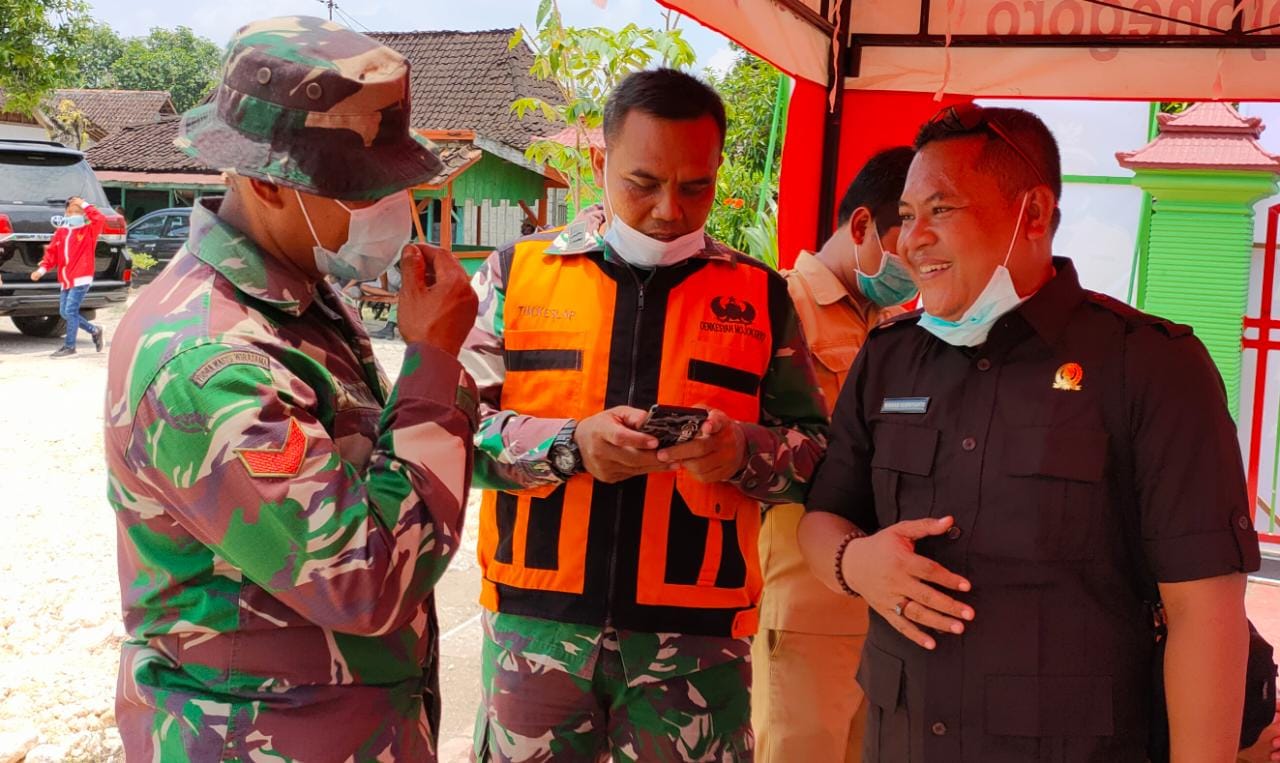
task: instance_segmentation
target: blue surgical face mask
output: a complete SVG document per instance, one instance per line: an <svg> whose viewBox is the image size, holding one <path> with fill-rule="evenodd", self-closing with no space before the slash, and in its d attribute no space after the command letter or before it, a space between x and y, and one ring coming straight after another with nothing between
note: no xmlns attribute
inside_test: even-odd
<svg viewBox="0 0 1280 763"><path fill-rule="evenodd" d="M68 215L63 217L63 226L70 228L83 227L86 223L85 215L80 215Z"/></svg>
<svg viewBox="0 0 1280 763"><path fill-rule="evenodd" d="M995 268L985 288L958 321L949 321L928 313L928 304L918 322L921 327L943 341L954 346L978 346L985 342L993 325L998 319L1018 306L1023 300L1017 293L1007 266L1018 234L1029 196L1025 194L1023 199L1015 228L1004 263Z"/></svg>
<svg viewBox="0 0 1280 763"><path fill-rule="evenodd" d="M905 264L897 254L885 250L873 219L869 225L875 237L877 246L883 254L879 272L873 275L866 274L862 268L860 258L860 246L855 240L854 245L855 260L857 265L857 285L862 294L879 307L888 307L901 304L913 298L919 292Z"/></svg>

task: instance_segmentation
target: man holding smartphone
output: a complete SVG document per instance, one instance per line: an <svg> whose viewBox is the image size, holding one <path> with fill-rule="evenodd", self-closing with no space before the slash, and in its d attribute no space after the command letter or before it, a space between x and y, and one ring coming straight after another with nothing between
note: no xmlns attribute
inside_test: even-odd
<svg viewBox="0 0 1280 763"><path fill-rule="evenodd" d="M480 760L748 760L754 747L750 724L750 636L756 631L761 583L758 555L759 504L800 501L825 446L827 423L812 366L784 280L772 270L708 237L703 230L714 196L725 131L724 107L713 90L689 75L663 69L632 74L614 91L605 109L605 150L592 150L595 181L605 192L605 205L586 210L567 228L525 238L492 256L472 282L481 299L480 315L460 357L478 383L482 411L474 478L486 492L479 537L485 619L484 701L477 724L475 754ZM696 438L661 448L658 436L691 414L673 407L707 410Z"/></svg>

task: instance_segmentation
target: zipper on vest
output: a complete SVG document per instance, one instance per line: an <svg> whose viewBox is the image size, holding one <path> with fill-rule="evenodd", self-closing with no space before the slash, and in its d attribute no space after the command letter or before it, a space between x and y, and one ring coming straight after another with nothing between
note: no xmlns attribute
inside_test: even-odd
<svg viewBox="0 0 1280 763"><path fill-rule="evenodd" d="M639 334L644 313L646 288L657 269L651 270L642 282L631 265L624 265L637 287L637 306L631 339L631 361L629 369L629 384L626 405L634 407L639 344ZM617 545L623 508L623 492L617 491L611 548L605 626L611 627L614 604L618 558Z"/></svg>

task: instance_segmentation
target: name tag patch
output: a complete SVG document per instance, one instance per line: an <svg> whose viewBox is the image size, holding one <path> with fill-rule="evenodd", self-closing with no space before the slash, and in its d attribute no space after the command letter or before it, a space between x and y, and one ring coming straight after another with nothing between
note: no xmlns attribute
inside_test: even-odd
<svg viewBox="0 0 1280 763"><path fill-rule="evenodd" d="M882 402L880 413L889 414L926 414L931 397L886 397Z"/></svg>

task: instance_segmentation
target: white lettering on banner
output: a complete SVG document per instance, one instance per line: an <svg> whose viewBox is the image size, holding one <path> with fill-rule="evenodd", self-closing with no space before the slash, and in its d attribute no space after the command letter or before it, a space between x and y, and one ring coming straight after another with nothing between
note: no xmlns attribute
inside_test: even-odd
<svg viewBox="0 0 1280 763"><path fill-rule="evenodd" d="M952 18L953 33L999 35L1204 35L1215 34L1214 30L1230 30L1233 20L1234 0L1112 0L1112 5L1101 5L1080 0L998 0L985 3L970 3L968 11ZM1280 24L1280 0L1255 0L1246 4L1242 15L1244 30ZM935 11L930 28L936 30L946 28L947 22L945 11ZM1272 29L1258 34L1279 34L1280 29Z"/></svg>

